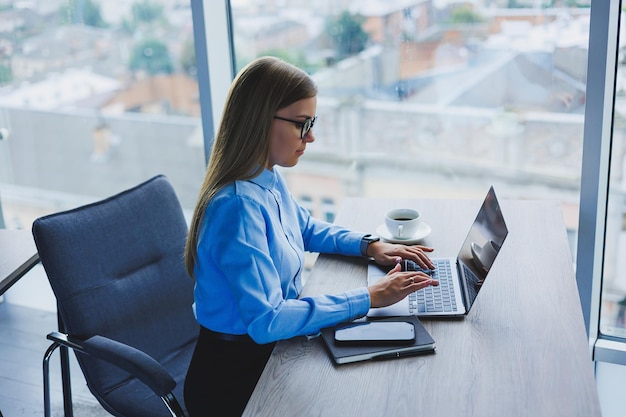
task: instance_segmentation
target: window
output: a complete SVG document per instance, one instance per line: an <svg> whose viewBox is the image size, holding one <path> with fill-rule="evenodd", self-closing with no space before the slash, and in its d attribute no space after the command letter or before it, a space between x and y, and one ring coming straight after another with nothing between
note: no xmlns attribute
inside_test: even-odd
<svg viewBox="0 0 626 417"><path fill-rule="evenodd" d="M623 313L621 304L623 291L620 287L621 277L625 271L621 260L623 251L623 193L620 189L623 183L623 165L624 157L621 98L622 92L623 61L621 50L620 18L623 14L621 2L598 2L593 5L594 11L590 24L589 74L587 86L588 102L585 118L585 132L583 174L581 183L580 220L578 247L577 278L582 305L596 368L596 374L603 416L622 416L625 405L618 387L623 379L626 360L626 335L622 318Z"/></svg>
<svg viewBox="0 0 626 417"><path fill-rule="evenodd" d="M314 205L313 201L311 197L307 195L302 195L299 199L299 204L300 202L301 206L308 210L311 215L315 215L314 212Z"/></svg>
<svg viewBox="0 0 626 417"><path fill-rule="evenodd" d="M200 105L194 49L191 8L186 1L134 0L101 1L97 0L56 0L47 2L5 1L0 8L0 130L0 195L3 221L7 228L29 228L35 218L48 213L66 209L102 198L137 184L157 174L166 174L172 182L186 210L192 210L203 177L205 164L203 132L200 121Z"/></svg>
<svg viewBox="0 0 626 417"><path fill-rule="evenodd" d="M337 210L334 203L333 199L329 198L326 198L322 199L322 208L323 220L330 222L333 222L335 217L336 211Z"/></svg>
<svg viewBox="0 0 626 417"><path fill-rule="evenodd" d="M610 170L607 205L605 247L602 280L602 296L600 330L602 334L626 339L626 256L626 198L626 152L624 138L626 134L626 81L626 64L625 51L621 33L625 30L621 27L619 36L615 93L615 101L613 111L613 124L611 149L609 166Z"/></svg>
<svg viewBox="0 0 626 417"><path fill-rule="evenodd" d="M205 172L204 134L202 127L191 9L188 1L138 0L52 0L48 1L4 1L0 7L0 202L0 227L30 229L33 220L41 216L92 202L129 188L158 174L168 175L189 218ZM5 295L7 302L41 309L55 310L56 305L42 267L38 265Z"/></svg>
<svg viewBox="0 0 626 417"><path fill-rule="evenodd" d="M232 0L233 34L237 69L260 55L276 55L308 71L319 86L316 140L296 167L282 171L295 195L320 190L339 207L343 198L354 196L389 197L396 195L482 199L491 184L502 198L547 198L560 200L575 254L583 142L589 15L589 4L569 7L551 7L552 2L515 2L518 6L506 7L502 1L490 4L413 1L322 2L313 7L296 0L280 2Z"/></svg>

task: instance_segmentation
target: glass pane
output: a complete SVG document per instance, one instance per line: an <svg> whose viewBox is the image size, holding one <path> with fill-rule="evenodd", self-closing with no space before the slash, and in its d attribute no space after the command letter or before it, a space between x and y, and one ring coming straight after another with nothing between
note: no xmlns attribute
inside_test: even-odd
<svg viewBox="0 0 626 417"><path fill-rule="evenodd" d="M51 0L34 2L26 1L3 2L0 8L0 133L0 190L3 218L7 228L29 228L36 217L100 199L128 188L159 174L166 174L172 182L186 210L193 209L205 167L193 44L190 2L151 0Z"/></svg>
<svg viewBox="0 0 626 417"><path fill-rule="evenodd" d="M575 250L582 155L589 20L589 7L550 7L555 2L527 2L517 1L458 3L442 1L320 1L313 7L302 1L258 1L232 0L237 68L262 55L279 56L311 73L319 87L315 143L308 145L306 154L296 167L282 171L295 197L306 195L315 200L306 204L318 218L332 218L328 209L341 206L342 199L349 196L388 197L399 195L433 198L483 198L491 184L501 198L560 199L571 245Z"/></svg>
<svg viewBox="0 0 626 417"><path fill-rule="evenodd" d="M613 132L611 150L609 189L607 211L601 306L600 331L606 335L626 338L626 169L626 151L624 139L626 134L626 58L624 54L624 37L626 33L622 27L620 31L618 63L617 67Z"/></svg>

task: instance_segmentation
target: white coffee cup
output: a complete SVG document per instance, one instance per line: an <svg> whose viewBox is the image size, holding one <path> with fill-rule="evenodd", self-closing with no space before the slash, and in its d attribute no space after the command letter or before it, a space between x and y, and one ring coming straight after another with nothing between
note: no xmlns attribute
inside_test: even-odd
<svg viewBox="0 0 626 417"><path fill-rule="evenodd" d="M492 240L488 240L482 247L479 255L480 261L484 266L485 268L489 268L492 264L500 248L498 244Z"/></svg>
<svg viewBox="0 0 626 417"><path fill-rule="evenodd" d="M421 215L418 210L407 208L399 208L397 209L393 209L386 213L385 218L385 224L392 238L397 239L409 239L416 234L421 220Z"/></svg>

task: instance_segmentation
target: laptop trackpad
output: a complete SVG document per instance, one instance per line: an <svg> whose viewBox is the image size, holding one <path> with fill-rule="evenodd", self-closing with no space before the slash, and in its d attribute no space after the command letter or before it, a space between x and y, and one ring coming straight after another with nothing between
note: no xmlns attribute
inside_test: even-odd
<svg viewBox="0 0 626 417"><path fill-rule="evenodd" d="M398 302L392 305L386 307L376 308L371 308L368 312L367 317L379 317L402 316L407 316L411 315L409 312L408 297L406 297Z"/></svg>

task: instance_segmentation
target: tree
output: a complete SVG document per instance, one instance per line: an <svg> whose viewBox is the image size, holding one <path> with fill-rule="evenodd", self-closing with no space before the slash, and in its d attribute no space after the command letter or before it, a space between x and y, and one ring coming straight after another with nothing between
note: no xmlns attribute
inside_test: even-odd
<svg viewBox="0 0 626 417"><path fill-rule="evenodd" d="M260 56L266 55L267 56L273 56L279 58L296 66L304 70L307 70L308 66L304 53L302 50L291 52L285 49L269 49L262 52Z"/></svg>
<svg viewBox="0 0 626 417"><path fill-rule="evenodd" d="M143 70L149 74L153 75L161 73L170 74L173 72L173 64L169 52L165 43L155 39L149 39L141 42L134 47L132 53L130 60L130 70L139 71Z"/></svg>
<svg viewBox="0 0 626 417"><path fill-rule="evenodd" d="M458 7L452 10L450 20L451 23L458 24L464 24L479 23L484 21L484 18L474 11L469 7L461 6L463 7Z"/></svg>
<svg viewBox="0 0 626 417"><path fill-rule="evenodd" d="M0 64L0 85L6 85L10 83L13 79L13 75L12 70L10 64L4 65L6 64Z"/></svg>
<svg viewBox="0 0 626 417"><path fill-rule="evenodd" d="M61 13L65 16L67 16L67 21L71 23L80 23L94 27L108 27L107 23L103 19L101 14L100 5L91 0L69 0L67 5L64 5L61 9Z"/></svg>
<svg viewBox="0 0 626 417"><path fill-rule="evenodd" d="M345 11L337 17L329 19L326 23L326 31L330 37L339 59L354 55L364 50L370 36L362 29L363 17L358 15L351 15L349 12Z"/></svg>
<svg viewBox="0 0 626 417"><path fill-rule="evenodd" d="M163 6L150 1L151 0L144 0L133 3L131 10L134 22L138 23L143 22L147 23L156 21L163 17Z"/></svg>
<svg viewBox="0 0 626 417"><path fill-rule="evenodd" d="M149 28L164 21L163 16L163 6L152 1L148 0L139 0L141 1L136 1L131 5L130 15L123 18L120 26L122 30L129 34L133 34L140 26L148 27Z"/></svg>
<svg viewBox="0 0 626 417"><path fill-rule="evenodd" d="M197 73L197 67L195 55L195 50L193 38L192 38L185 41L181 54L180 58L180 62L183 69L188 75L195 77Z"/></svg>

